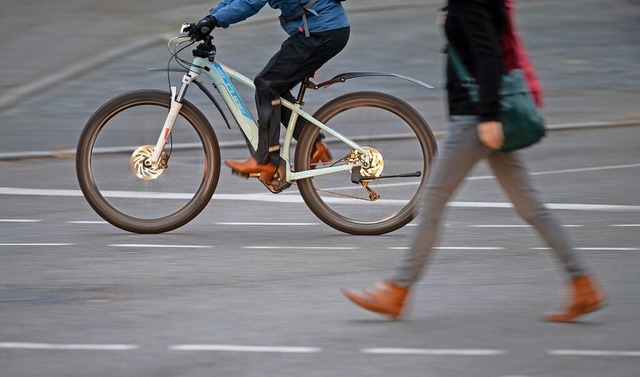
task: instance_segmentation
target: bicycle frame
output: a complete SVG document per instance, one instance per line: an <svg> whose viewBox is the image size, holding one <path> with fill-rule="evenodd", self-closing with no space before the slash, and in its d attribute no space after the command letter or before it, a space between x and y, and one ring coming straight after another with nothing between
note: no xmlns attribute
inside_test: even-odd
<svg viewBox="0 0 640 377"><path fill-rule="evenodd" d="M211 61L207 58L195 57L189 71L183 76L181 88L176 95L176 87L172 87L172 96L170 110L154 149L152 156L148 160L147 164L157 164L180 110L189 85L202 74L208 77L213 83L246 138L255 150L258 144L258 126L236 89L231 80L232 79L250 88L255 89L253 81L235 70L216 61ZM362 153L365 157L369 158L369 152L358 144L319 121L303 110L300 103L293 103L281 98L281 105L291 110L292 114L288 124L280 154L285 163L286 169L286 181L290 182L316 176L351 170L362 165L355 163L350 163L338 166L327 167L296 172L292 171L290 161L290 148L297 119L301 117L348 145L353 149Z"/></svg>

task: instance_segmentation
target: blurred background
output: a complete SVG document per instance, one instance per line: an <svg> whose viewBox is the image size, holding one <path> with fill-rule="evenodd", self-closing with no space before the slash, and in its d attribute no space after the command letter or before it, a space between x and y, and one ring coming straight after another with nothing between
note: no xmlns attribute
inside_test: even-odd
<svg viewBox="0 0 640 377"><path fill-rule="evenodd" d="M147 69L165 67L169 56L165 47L167 38L176 34L181 23L198 20L214 3L191 0L176 2L162 0L129 2L121 1L62 0L44 3L26 0L18 2L3 1L0 5L0 102L2 138L0 142L0 153L40 150L62 150L74 147L79 131L90 114L107 99L126 91L141 88L167 88L166 76ZM640 52L640 8L638 0L615 0L609 3L596 0L567 1L523 0L517 2L519 27L542 80L546 95L545 114L550 124L639 121L640 114L637 106ZM353 30L348 48L321 70L319 79L326 79L344 71L385 71L409 76L433 85L437 88L430 90L395 79L359 79L310 94L308 100L311 108L342 92L384 87L387 91L404 98L418 108L435 130L444 128L442 56L439 52L444 42L441 32L435 25L435 15L443 1L423 0L384 1L380 0L350 0L344 3L352 16ZM259 71L285 37L276 20L277 12L267 6L257 15L245 22L215 33L220 60L251 77ZM246 97L250 102L254 96L250 93Z"/></svg>
<svg viewBox="0 0 640 377"><path fill-rule="evenodd" d="M0 377L143 376L335 376L576 377L638 377L640 368L640 247L638 232L640 225L640 0L517 0L519 28L545 88L545 116L552 131L540 145L525 151L539 191L561 218L576 245L609 294L611 306L572 325L549 325L538 320L542 313L558 308L565 298L563 272L537 235L512 211L485 164L479 164L450 205L434 264L415 290L409 317L404 321L387 321L358 309L341 297L340 287L367 287L388 275L417 228L415 222L393 233L377 237L348 236L323 225L305 206L294 187L275 197L256 182L233 178L225 166L213 201L195 220L176 231L160 235L132 235L103 222L82 198L75 176L73 152L84 123L101 104L124 92L143 88L168 89L167 74L148 70L165 67L170 56L165 46L183 22L198 21L216 2L153 0L0 0ZM345 2L353 27L348 47L319 71L318 82L347 71L383 71L408 76L435 86L433 90L393 78L360 78L307 94L306 109L311 111L339 94L362 90L386 91L411 103L440 135L447 127L443 86L443 37L435 22L441 0L349 0ZM278 25L277 12L266 6L257 16L214 34L220 61L253 78L286 37ZM210 118L220 142L239 140L237 129L228 130L206 98L193 88L188 97ZM225 147L222 158L246 158L246 149ZM252 112L253 93L241 90ZM181 74L170 76L176 86Z"/></svg>

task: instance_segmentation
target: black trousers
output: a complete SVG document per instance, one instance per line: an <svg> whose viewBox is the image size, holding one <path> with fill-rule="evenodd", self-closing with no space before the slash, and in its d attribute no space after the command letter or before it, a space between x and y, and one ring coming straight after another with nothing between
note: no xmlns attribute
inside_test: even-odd
<svg viewBox="0 0 640 377"><path fill-rule="evenodd" d="M311 75L329 60L339 53L346 46L351 28L347 27L324 32L311 33L310 37L305 37L303 32L290 37L282 44L281 48L271 59L254 80L256 88L255 98L257 107L259 134L258 147L253 156L260 165L270 162L279 164L279 149L280 125L282 121L286 125L291 115L291 111L281 106L280 96L293 102L295 98L289 91L306 77ZM296 139L303 128L296 126L294 132Z"/></svg>

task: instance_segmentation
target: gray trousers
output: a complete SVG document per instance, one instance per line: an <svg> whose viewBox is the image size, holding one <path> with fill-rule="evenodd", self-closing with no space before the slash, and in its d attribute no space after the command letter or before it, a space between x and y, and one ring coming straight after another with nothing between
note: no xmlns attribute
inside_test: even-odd
<svg viewBox="0 0 640 377"><path fill-rule="evenodd" d="M477 133L478 118L474 116L452 116L448 133L438 152L433 169L430 174L422 202L419 227L415 233L411 247L406 253L391 280L402 286L410 286L418 281L424 270L436 241L439 226L445 205L475 164L485 157L497 180L514 206L519 216L533 226L559 258L568 273L571 277L584 276L586 272L567 235L556 216L545 207L533 185L523 158L520 152L502 153L494 151L482 144Z"/></svg>

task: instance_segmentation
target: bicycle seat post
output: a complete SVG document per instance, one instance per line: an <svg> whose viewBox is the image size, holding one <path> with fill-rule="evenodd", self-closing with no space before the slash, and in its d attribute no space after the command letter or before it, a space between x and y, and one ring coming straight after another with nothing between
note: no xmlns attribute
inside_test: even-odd
<svg viewBox="0 0 640 377"><path fill-rule="evenodd" d="M296 104L301 105L301 106L304 104L303 99L307 88L312 88L316 85L310 81L311 76L306 76L303 80L300 85L300 87L296 100Z"/></svg>

